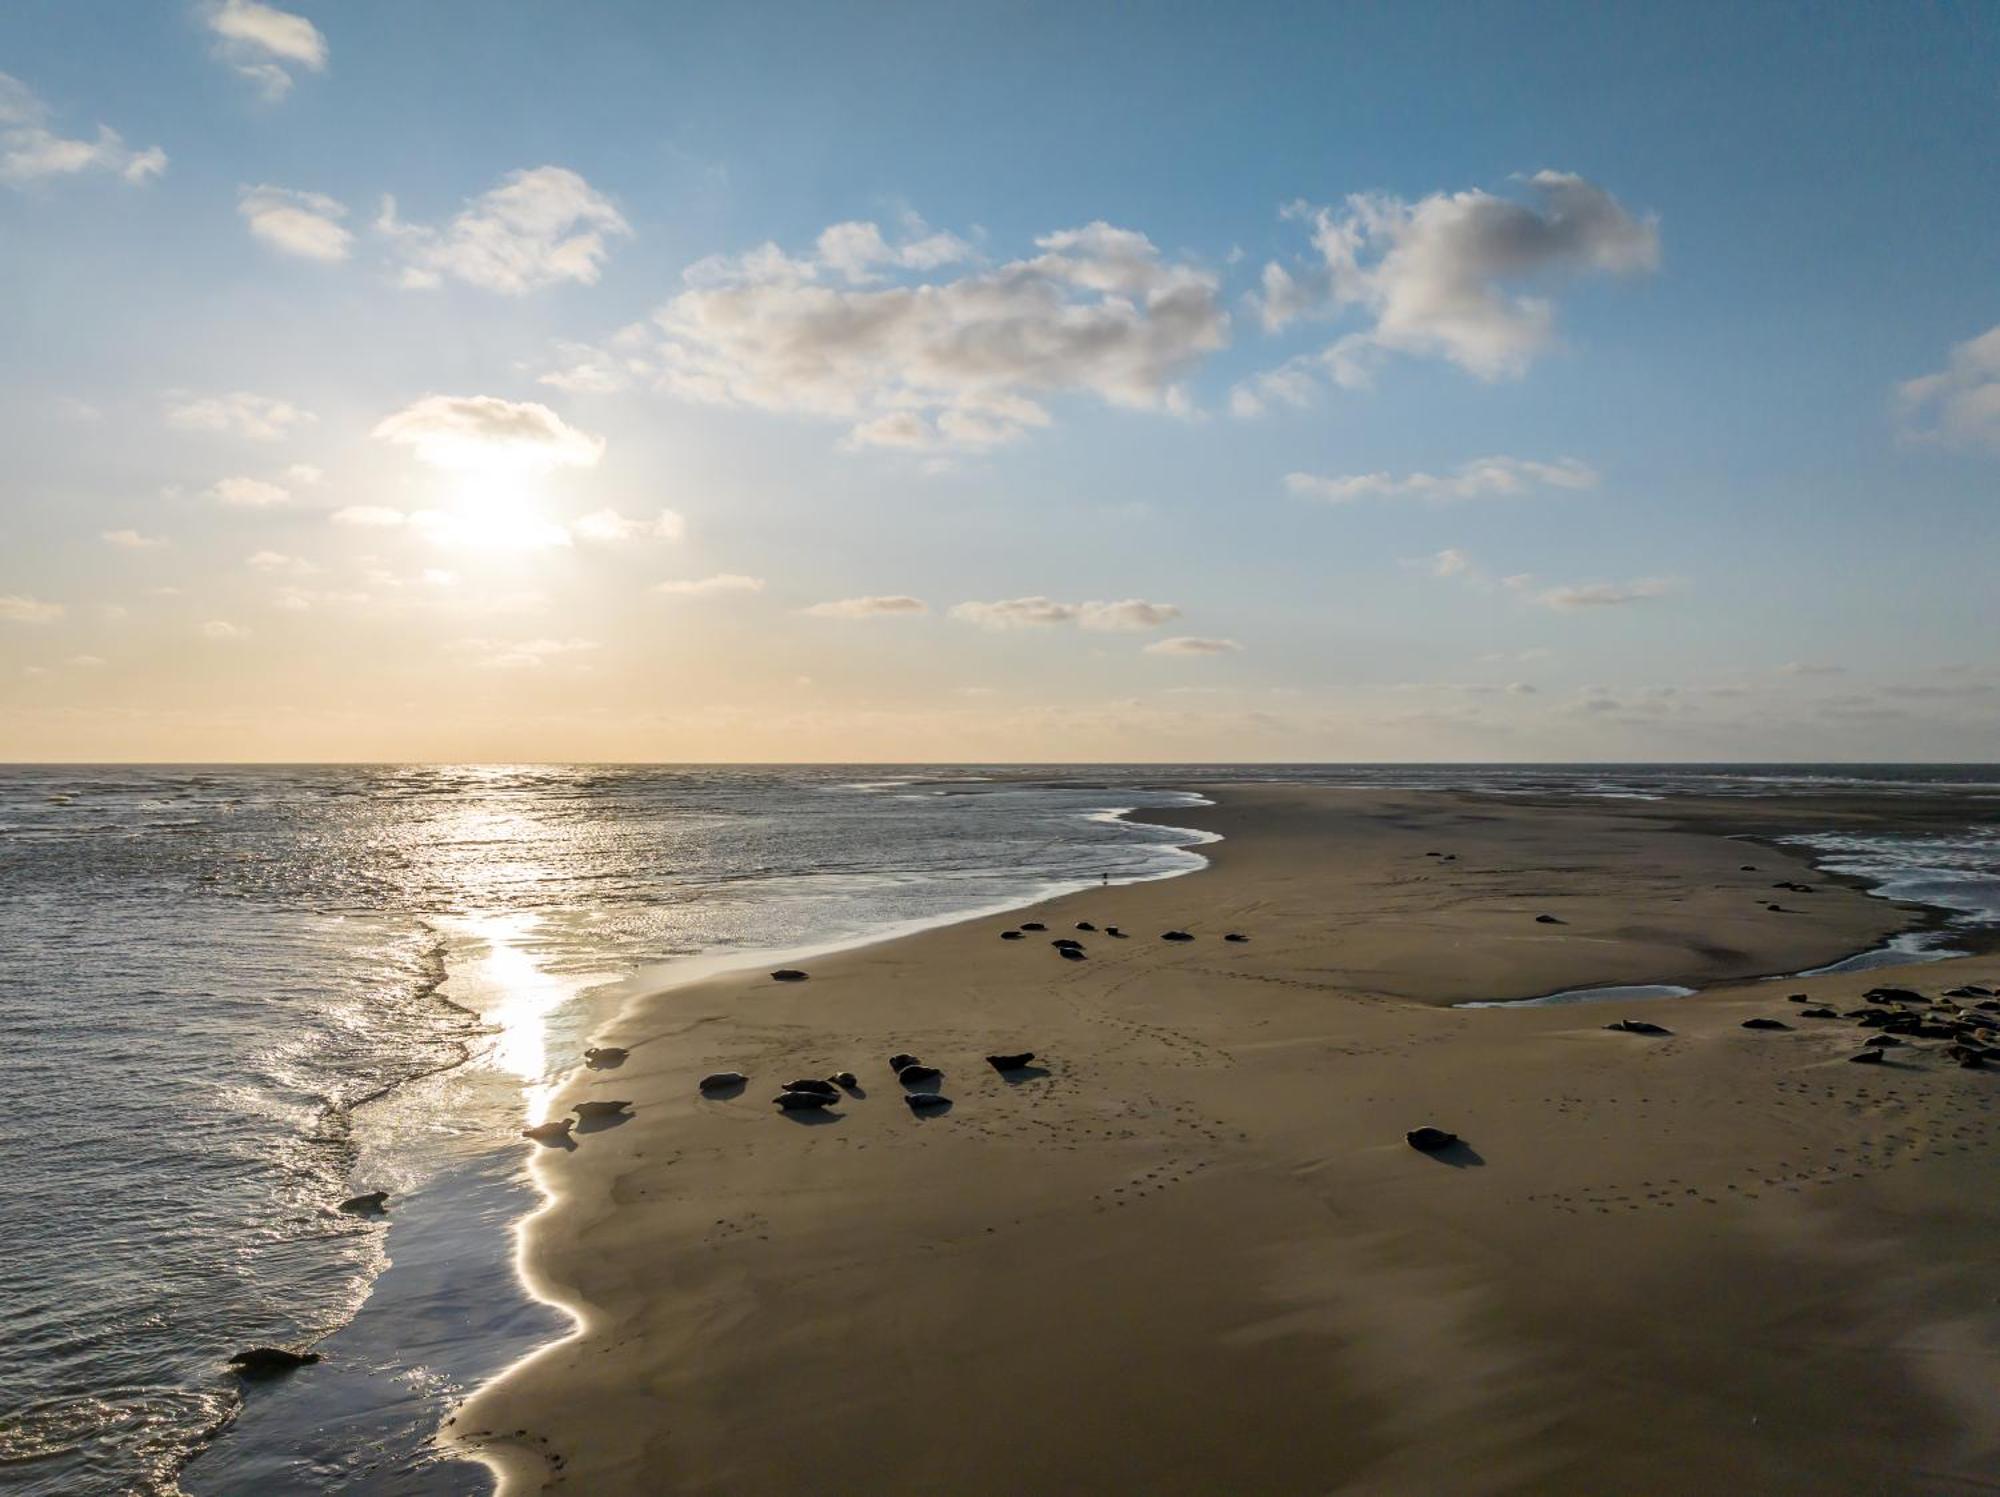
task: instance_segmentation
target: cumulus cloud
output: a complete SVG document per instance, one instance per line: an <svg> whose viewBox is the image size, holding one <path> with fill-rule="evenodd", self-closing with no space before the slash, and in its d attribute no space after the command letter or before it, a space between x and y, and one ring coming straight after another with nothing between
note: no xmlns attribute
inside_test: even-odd
<svg viewBox="0 0 2000 1497"><path fill-rule="evenodd" d="M50 622L63 616L65 611L62 605L38 599L30 595L10 594L0 596L0 621L13 623L38 624Z"/></svg>
<svg viewBox="0 0 2000 1497"><path fill-rule="evenodd" d="M580 517L571 524L571 530L577 538L588 541L615 542L646 538L677 541L685 535L685 522L682 516L670 509L662 509L652 518L627 518L614 509L606 508Z"/></svg>
<svg viewBox="0 0 2000 1497"><path fill-rule="evenodd" d="M1570 611L1624 605L1663 597L1676 590L1677 585L1672 579L1646 578L1623 583L1606 582L1560 586L1532 593L1532 602L1559 611Z"/></svg>
<svg viewBox="0 0 2000 1497"><path fill-rule="evenodd" d="M992 602L968 601L951 607L950 617L995 630L1075 625L1084 629L1105 632L1134 632L1155 628L1181 615L1178 606L1136 599L1108 602L1064 603L1040 595Z"/></svg>
<svg viewBox="0 0 2000 1497"><path fill-rule="evenodd" d="M219 0L207 7L204 17L207 27L217 39L216 52L238 74L254 83L268 100L282 99L294 84L293 68L323 73L329 60L326 38L309 19L254 0Z"/></svg>
<svg viewBox="0 0 2000 1497"><path fill-rule="evenodd" d="M482 395L459 397L430 394L377 423L371 434L376 438L409 448L420 462L443 468L475 469L489 466L588 467L597 464L605 445L602 438L576 430L545 405Z"/></svg>
<svg viewBox="0 0 2000 1497"><path fill-rule="evenodd" d="M1189 401L1179 381L1227 338L1215 275L1193 264L1164 259L1145 235L1100 222L1039 237L1033 256L951 272L971 251L953 236L929 234L892 245L875 224L839 223L822 234L810 253L793 257L770 243L737 257L712 257L687 269L684 289L654 312L649 332L621 335L619 349L576 356L558 380L640 377L678 398L846 421L846 448L983 450L1013 441L1052 419L1042 401L1053 395L1084 393L1126 408L1186 411Z"/></svg>
<svg viewBox="0 0 2000 1497"><path fill-rule="evenodd" d="M1432 575L1441 578L1464 575L1472 569L1473 561L1469 552L1459 548L1445 548L1435 553L1426 563Z"/></svg>
<svg viewBox="0 0 2000 1497"><path fill-rule="evenodd" d="M101 539L108 544L124 549L140 550L164 547L169 543L162 537L149 537L131 528L101 532Z"/></svg>
<svg viewBox="0 0 2000 1497"><path fill-rule="evenodd" d="M706 578L665 581L655 585L653 591L664 595L688 597L702 597L761 592L765 586L764 579L738 574L714 574Z"/></svg>
<svg viewBox="0 0 2000 1497"><path fill-rule="evenodd" d="M166 423L174 428L226 433L260 441L282 440L295 428L316 421L316 416L286 401L247 392L198 397L182 392L170 392L165 414Z"/></svg>
<svg viewBox="0 0 2000 1497"><path fill-rule="evenodd" d="M130 185L139 185L164 173L169 158L158 146L134 152L116 130L99 123L94 139L67 138L49 129L50 109L26 84L8 74L0 73L0 181L19 188L41 180L98 171L111 172Z"/></svg>
<svg viewBox="0 0 2000 1497"><path fill-rule="evenodd" d="M596 284L609 253L607 237L632 232L615 205L575 172L554 165L512 172L501 184L469 202L459 214L441 227L401 221L393 198L385 198L376 224L404 261L399 284L414 289L436 288L447 277L490 291L516 296L563 282Z"/></svg>
<svg viewBox="0 0 2000 1497"><path fill-rule="evenodd" d="M1905 434L1913 439L1939 442L1954 446L2000 452L2000 325L1954 347L1944 370L1905 382L1897 390Z"/></svg>
<svg viewBox="0 0 2000 1497"><path fill-rule="evenodd" d="M1182 636L1164 639L1144 647L1144 652L1149 654L1179 656L1211 656L1238 653L1245 648L1234 639Z"/></svg>
<svg viewBox="0 0 2000 1497"><path fill-rule="evenodd" d="M1342 476L1323 476L1294 471L1286 476L1285 485L1294 494L1337 503L1372 497L1413 498L1444 501L1494 496L1518 496L1539 488L1584 490L1596 487L1600 477L1593 468L1575 458L1563 457L1551 463L1505 456L1474 459L1443 475L1415 472L1399 477L1383 472Z"/></svg>
<svg viewBox="0 0 2000 1497"><path fill-rule="evenodd" d="M1239 414L1254 414L1272 399L1296 404L1323 378L1346 388L1367 383L1372 360L1386 353L1444 358L1484 380L1520 376L1554 339L1555 314L1545 289L1582 274L1640 274L1658 266L1659 238L1655 219L1635 216L1605 190L1577 175L1543 170L1525 179L1526 202L1477 190L1435 194L1413 201L1376 193L1350 195L1339 208L1293 204L1285 215L1308 226L1316 258L1301 265L1266 264L1254 303L1266 329L1275 332L1305 318L1359 316L1366 326L1239 389L1231 403Z"/></svg>
<svg viewBox="0 0 2000 1497"><path fill-rule="evenodd" d="M347 212L345 205L323 194L291 190L266 184L240 189L238 210L255 238L285 254L325 262L345 261L351 250L353 235L338 222Z"/></svg>
<svg viewBox="0 0 2000 1497"><path fill-rule="evenodd" d="M874 595L824 602L810 606L802 611L812 616L851 620L886 616L926 614L929 606L922 600L908 595Z"/></svg>
<svg viewBox="0 0 2000 1497"><path fill-rule="evenodd" d="M290 499L290 491L280 485L252 477L234 476L219 480L210 491L213 497L223 504L244 508L267 508L283 504Z"/></svg>

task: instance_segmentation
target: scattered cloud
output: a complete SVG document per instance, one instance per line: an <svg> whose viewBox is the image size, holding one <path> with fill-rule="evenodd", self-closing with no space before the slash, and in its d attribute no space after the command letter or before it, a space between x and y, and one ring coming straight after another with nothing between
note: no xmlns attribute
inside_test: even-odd
<svg viewBox="0 0 2000 1497"><path fill-rule="evenodd" d="M929 606L922 600L908 595L876 595L850 598L811 605L802 611L812 616L850 620L889 616L926 614Z"/></svg>
<svg viewBox="0 0 2000 1497"><path fill-rule="evenodd" d="M587 654L602 648L597 641L578 638L563 639L543 638L514 641L474 638L455 641L446 647L454 652L472 654L478 657L475 663L482 668L506 670L539 669L562 657Z"/></svg>
<svg viewBox="0 0 2000 1497"><path fill-rule="evenodd" d="M10 594L0 596L0 622L39 624L50 622L62 617L65 611L62 605L42 600L28 595Z"/></svg>
<svg viewBox="0 0 2000 1497"><path fill-rule="evenodd" d="M243 627L232 622L223 620L210 620L201 625L201 633L210 640L231 641L248 637L249 631Z"/></svg>
<svg viewBox="0 0 2000 1497"><path fill-rule="evenodd" d="M359 505L344 507L333 512L330 518L334 523L358 527L391 528L405 524L409 517L404 511L385 506Z"/></svg>
<svg viewBox="0 0 2000 1497"><path fill-rule="evenodd" d="M287 255L331 263L347 259L355 236L338 222L348 212L341 202L324 195L261 184L240 189L238 210L255 238Z"/></svg>
<svg viewBox="0 0 2000 1497"><path fill-rule="evenodd" d="M404 262L398 283L410 289L433 289L448 277L482 289L517 296L563 282L596 284L608 255L607 237L632 232L615 206L576 172L552 165L510 173L500 185L474 199L446 225L435 227L401 221L393 198L385 198L376 224Z"/></svg>
<svg viewBox="0 0 2000 1497"><path fill-rule="evenodd" d="M1458 548L1445 548L1435 553L1427 562L1428 569L1433 576L1441 578L1463 575L1471 570L1473 562L1469 552Z"/></svg>
<svg viewBox="0 0 2000 1497"><path fill-rule="evenodd" d="M1186 413L1190 402L1179 382L1206 354L1224 345L1228 326L1214 273L1188 262L1165 259L1143 234L1100 222L1041 236L1028 258L953 271L971 252L954 236L929 233L891 243L875 224L841 223L823 232L811 253L794 258L770 243L736 257L712 257L686 269L683 290L655 311L649 328L620 335L616 350L571 350L558 383L639 378L680 399L845 420L847 450L986 450L1050 423L1045 397L1084 392L1121 407Z"/></svg>
<svg viewBox="0 0 2000 1497"><path fill-rule="evenodd" d="M588 541L615 542L638 539L681 540L685 533L685 522L682 516L670 509L661 509L653 519L624 517L614 509L606 508L580 517L571 524L571 531L577 538Z"/></svg>
<svg viewBox="0 0 2000 1497"><path fill-rule="evenodd" d="M1415 472L1399 477L1383 472L1333 477L1297 472L1286 475L1285 485L1294 494L1338 503L1373 497L1410 498L1445 501L1493 496L1512 497L1543 487L1572 491L1596 488L1600 475L1579 459L1564 457L1551 463L1505 456L1492 456L1472 460L1444 475Z"/></svg>
<svg viewBox="0 0 2000 1497"><path fill-rule="evenodd" d="M104 667L108 662L102 657L90 654L79 654L67 658L64 663L74 668L87 669L95 669Z"/></svg>
<svg viewBox="0 0 2000 1497"><path fill-rule="evenodd" d="M666 581L655 585L653 592L672 596L699 597L761 592L765 586L764 579L737 574L724 573L699 579Z"/></svg>
<svg viewBox="0 0 2000 1497"><path fill-rule="evenodd" d="M1075 625L1084 629L1103 632L1134 632L1155 628L1181 615L1176 605L1133 599L1111 602L1064 603L1040 595L992 602L969 601L951 607L950 617L995 630Z"/></svg>
<svg viewBox="0 0 2000 1497"><path fill-rule="evenodd" d="M165 413L166 424L179 429L225 433L259 441L273 441L285 438L297 427L315 422L318 417L286 401L248 392L198 397L182 392L169 392Z"/></svg>
<svg viewBox="0 0 2000 1497"><path fill-rule="evenodd" d="M1905 382L1898 389L1898 399L1905 435L1915 440L1940 442L1946 445L2000 452L2000 325L1954 347L1944 370Z"/></svg>
<svg viewBox="0 0 2000 1497"><path fill-rule="evenodd" d="M8 74L0 73L0 181L19 188L41 180L98 171L110 172L130 185L140 185L164 173L169 158L157 145L138 152L126 146L118 131L99 123L94 140L61 137L48 128L51 110L26 84Z"/></svg>
<svg viewBox="0 0 2000 1497"><path fill-rule="evenodd" d="M108 544L121 548L136 550L161 548L169 544L165 538L147 536L133 529L122 529L101 532L101 539Z"/></svg>
<svg viewBox="0 0 2000 1497"><path fill-rule="evenodd" d="M409 448L419 461L438 468L461 469L575 466L594 466L604 452L604 439L576 430L545 405L481 395L464 397L429 395L378 422L371 434L376 438Z"/></svg>
<svg viewBox="0 0 2000 1497"><path fill-rule="evenodd" d="M238 508L268 508L286 503L290 497L290 491L280 485L248 476L235 476L221 479L211 489L212 496L221 503Z"/></svg>
<svg viewBox="0 0 2000 1497"><path fill-rule="evenodd" d="M1531 600L1539 605L1559 611L1572 611L1629 604L1663 597L1677 590L1678 585L1673 579L1643 578L1624 583L1596 583L1559 586L1533 593Z"/></svg>
<svg viewBox="0 0 2000 1497"><path fill-rule="evenodd" d="M1144 652L1150 654L1176 656L1210 656L1239 653L1245 648L1234 639L1182 636L1164 639L1144 647Z"/></svg>
<svg viewBox="0 0 2000 1497"><path fill-rule="evenodd" d="M255 83L266 99L276 101L288 94L294 83L293 68L317 73L326 70L329 50L324 36L309 19L254 0L217 0L206 8L204 22L217 39L216 53L241 76Z"/></svg>
<svg viewBox="0 0 2000 1497"><path fill-rule="evenodd" d="M1367 325L1238 388L1231 402L1238 414L1255 415L1271 402L1301 404L1323 380L1348 389L1368 384L1373 363L1385 353L1444 358L1482 380L1519 377L1554 340L1554 308L1543 289L1583 274L1638 274L1657 267L1660 239L1655 219L1635 216L1601 187L1573 174L1542 170L1524 179L1527 202L1475 190L1435 194L1413 201L1376 193L1350 195L1339 208L1293 203L1285 216L1308 226L1316 258L1301 265L1266 264L1254 305L1267 331L1277 332L1300 320L1359 315Z"/></svg>

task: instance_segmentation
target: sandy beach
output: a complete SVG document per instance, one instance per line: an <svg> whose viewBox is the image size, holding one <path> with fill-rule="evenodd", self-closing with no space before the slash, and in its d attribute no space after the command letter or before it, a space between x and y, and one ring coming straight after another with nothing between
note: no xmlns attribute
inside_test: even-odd
<svg viewBox="0 0 2000 1497"><path fill-rule="evenodd" d="M880 1492L1450 1493L1947 1493L2000 1487L2000 1203L1993 1166L2000 1068L1958 1069L1929 1038L1890 1048L1882 1065L1850 1064L1871 1030L1802 1015L1793 992L1846 1011L1871 987L2000 986L2000 958L1982 957L1779 983L1759 979L1840 960L1923 918L1824 877L1789 852L1727 835L1777 829L1756 805L1536 804L1454 794L1224 786L1174 821L1222 833L1201 873L1077 895L811 961L803 983L738 972L634 1001L596 1039L632 1050L619 1069L577 1072L559 1102L629 1097L634 1115L536 1159L552 1203L523 1229L524 1272L580 1326L469 1401L446 1432L520 1494ZM1691 999L1518 1008L1454 1008L1587 986L1658 983L1701 988ZM824 1115L782 1115L769 1103L784 1081L855 1071L861 1091ZM914 1117L885 1062L901 1050L942 1068L950 1111ZM1403 1141L1421 1123L1459 1133L1462 1148L1429 1157ZM740 1097L702 1099L696 1079L725 1068L753 1078ZM1036 1069L1003 1078L981 1057L1027 1049ZM1606 1030L1625 1016L1665 1025L1665 1036ZM1064 961L1048 943L1073 935L1088 957Z"/></svg>

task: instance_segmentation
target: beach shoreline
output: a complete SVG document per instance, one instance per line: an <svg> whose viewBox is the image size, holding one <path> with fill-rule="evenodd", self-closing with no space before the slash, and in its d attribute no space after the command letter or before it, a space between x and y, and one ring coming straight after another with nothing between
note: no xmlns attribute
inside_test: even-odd
<svg viewBox="0 0 2000 1497"><path fill-rule="evenodd" d="M1172 1490L1531 1490L1554 1473L1644 1487L1646 1449L1670 1430L1700 1441L1717 1480L1759 1472L1827 1490L1862 1490L1943 1437L1911 1379L1843 1371L1925 1440L1722 1436L1702 1423L1688 1372L1644 1381L1660 1431L1619 1451L1597 1421L1630 1413L1630 1368L1597 1391L1550 1370L1563 1420L1522 1423L1484 1365L1610 1368L1611 1346L1530 1330L1541 1290L1467 1241L1508 1241L1519 1254L1585 1262L1612 1244L1652 1266L1652 1294L1682 1298L1716 1272L1768 1275L1773 1232L1823 1228L1772 1218L1779 1199L1818 1214L1880 1212L1883 1191L1964 1169L1956 1151L1840 1172L1833 1154L1878 1148L1837 1094L1873 1073L1842 1066L1859 1037L1823 1029L1744 1037L1734 1016L1785 1007L1761 977L1831 961L1930 918L1816 873L1796 848L1743 842L1744 806L1502 805L1466 794L1227 786L1217 807L1151 816L1222 833L1199 877L1076 893L1031 907L1055 934L1082 920L1130 927L1128 942L1088 933L1089 959L1063 963L1038 939L1002 943L985 915L814 961L808 983L735 973L635 999L599 1035L634 1052L623 1069L574 1076L563 1097L631 1096L633 1121L536 1159L549 1203L519 1229L523 1278L579 1324L472 1397L445 1431L454 1449L494 1468L505 1492L769 1490L788 1468L865 1470L870 1487L948 1484L983 1491L1147 1485ZM1647 1010L1687 1035L1659 1045L1602 1033L1603 1007L1459 1011L1466 997L1681 979L1702 993ZM852 1068L869 1094L815 1127L770 1112L767 1085ZM1987 1078L1950 1073L1895 1104L1991 1141ZM954 1108L927 1122L905 1112L880 1057L899 1047L944 1066ZM1458 1127L1481 1156L1478 1169L1440 1172L1399 1138L1419 1121ZM1413 1376L1423 1336L1455 1437L1440 1455L1436 1419L1380 1395ZM1857 1326L1836 1265L1817 1262L1797 1304ZM1444 1230L1452 1246L1421 1274L1378 1255L1384 1242ZM1024 1047L1049 1055L1048 1074L1017 1085L983 1070L979 1054ZM736 1102L702 1103L693 1079L725 1067L756 1078ZM1690 1302L1683 1314L1721 1370L1731 1334ZM1284 1436L1249 1465L1231 1433L1244 1422ZM1750 1106L1781 1154L1724 1135ZM1784 1405L1785 1368L1750 1358L1758 1392ZM1837 1003L1895 972L1814 980ZM1438 1325L1438 1294L1480 1302L1480 1315ZM1643 1306L1612 1294L1597 1321L1627 1326ZM1350 1190L1382 1196L1363 1223L1337 1205ZM1913 968L1931 985L1978 958ZM1785 1181L1745 1195L1744 1167ZM1617 1126L1635 1107L1648 1117L1643 1139ZM1975 1472L1994 1455L1985 1444L1955 1459ZM1761 897L1810 875L1812 894ZM1900 1291L1929 1310L1937 1283ZM1025 1466L1013 1431L1039 1431ZM1054 1340L1006 1333L1032 1321ZM1169 921L1198 939L1164 944Z"/></svg>

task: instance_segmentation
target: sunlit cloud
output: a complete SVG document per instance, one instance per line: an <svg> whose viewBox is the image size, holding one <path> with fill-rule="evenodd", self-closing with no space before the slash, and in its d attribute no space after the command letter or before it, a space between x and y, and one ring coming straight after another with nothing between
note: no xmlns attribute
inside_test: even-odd
<svg viewBox="0 0 2000 1497"><path fill-rule="evenodd" d="M288 94L294 82L292 68L323 73L329 60L326 38L309 19L254 0L215 0L205 8L204 22L217 40L216 53L241 76L255 83L266 99L276 101Z"/></svg>
<svg viewBox="0 0 2000 1497"><path fill-rule="evenodd" d="M1051 627L1073 624L1083 629L1106 632L1132 632L1155 628L1181 615L1177 605L1134 599L1112 602L1064 603L1039 595L991 602L970 601L954 605L949 611L952 618L996 630Z"/></svg>
<svg viewBox="0 0 2000 1497"><path fill-rule="evenodd" d="M1032 256L955 275L939 274L971 253L963 240L931 233L893 243L873 224L842 223L825 230L809 253L793 256L770 243L736 257L709 257L684 272L685 288L655 312L650 329L620 335L615 349L572 352L558 382L643 380L678 398L844 421L848 450L983 450L1009 443L1052 420L1042 401L1053 395L1085 393L1120 407L1185 413L1192 404L1180 381L1227 338L1215 274L1193 263L1166 259L1144 234L1100 222L1040 236Z"/></svg>
<svg viewBox="0 0 2000 1497"><path fill-rule="evenodd" d="M655 585L653 592L664 595L686 597L708 597L761 592L766 586L764 579L745 575L724 573L698 579L664 581Z"/></svg>
<svg viewBox="0 0 2000 1497"><path fill-rule="evenodd" d="M162 548L169 544L165 538L145 535L134 529L121 529L101 532L99 537L108 544L122 549L137 550Z"/></svg>
<svg viewBox="0 0 2000 1497"><path fill-rule="evenodd" d="M1605 582L1559 586L1532 593L1531 602L1559 611L1572 611L1624 605L1661 598L1675 592L1680 585L1672 579L1660 578L1644 578L1622 583Z"/></svg>
<svg viewBox="0 0 2000 1497"><path fill-rule="evenodd" d="M595 284L609 255L607 236L630 235L630 228L615 206L577 173L561 167L547 166L511 173L501 184L469 202L457 216L440 227L402 221L393 198L385 198L376 225L404 264L398 283L410 289L432 289L448 278L497 293L519 295L564 282Z"/></svg>
<svg viewBox="0 0 2000 1497"><path fill-rule="evenodd" d="M1284 478L1287 489L1294 494L1336 503L1376 497L1446 501L1490 497L1516 497L1540 488L1573 491L1593 489L1599 484L1599 473L1580 460L1566 456L1551 463L1505 456L1494 456L1472 460L1444 475L1416 472L1401 476L1380 472L1342 476L1324 476L1295 471Z"/></svg>
<svg viewBox="0 0 2000 1497"><path fill-rule="evenodd" d="M267 185L241 188L238 209L254 238L290 256L326 262L340 262L349 256L354 236L338 222L348 212L342 204L328 196Z"/></svg>
<svg viewBox="0 0 2000 1497"><path fill-rule="evenodd" d="M290 492L283 486L249 476L232 476L219 480L210 491L213 498L226 505L239 508L268 508L284 504L290 499Z"/></svg>
<svg viewBox="0 0 2000 1497"><path fill-rule="evenodd" d="M1254 415L1271 403L1300 404L1324 381L1349 389L1368 384L1373 360L1386 353L1443 358L1483 380L1518 377L1554 342L1555 308L1547 296L1519 289L1525 282L1543 289L1584 274L1640 274L1657 268L1660 250L1657 221L1633 214L1601 187L1573 174L1542 170L1525 179L1528 203L1477 190L1433 194L1413 202L1385 194L1351 194L1339 209L1293 203L1285 216L1308 226L1317 258L1305 263L1267 263L1254 304L1267 331L1277 332L1303 319L1358 315L1368 324L1239 387L1231 404L1238 414Z"/></svg>
<svg viewBox="0 0 2000 1497"><path fill-rule="evenodd" d="M0 73L0 181L17 188L48 179L101 171L111 173L130 185L141 185L163 174L169 159L158 146L136 151L127 146L118 131L99 123L94 139L66 138L49 129L50 109L26 84L8 74Z"/></svg>
<svg viewBox="0 0 2000 1497"><path fill-rule="evenodd" d="M1245 648L1234 639L1185 636L1167 638L1145 646L1144 653L1171 656L1214 656L1239 653Z"/></svg>
<svg viewBox="0 0 2000 1497"><path fill-rule="evenodd" d="M814 617L853 620L881 617L921 615L928 613L928 606L923 600L907 595L874 595L828 601L812 605L801 611Z"/></svg>
<svg viewBox="0 0 2000 1497"><path fill-rule="evenodd" d="M669 509L662 509L651 519L625 517L614 509L607 508L579 517L571 523L570 529L578 539L597 542L617 542L641 539L677 541L685 536L685 522L682 516Z"/></svg>
<svg viewBox="0 0 2000 1497"><path fill-rule="evenodd" d="M62 617L65 611L63 605L20 594L0 595L0 622L36 625L51 622Z"/></svg>
<svg viewBox="0 0 2000 1497"><path fill-rule="evenodd" d="M1904 434L1911 439L2000 452L2000 325L1953 348L1945 370L1902 383L1897 392Z"/></svg>
<svg viewBox="0 0 2000 1497"><path fill-rule="evenodd" d="M603 439L572 428L547 406L483 395L459 397L430 394L377 423L372 432L373 437L408 448L418 460L436 468L476 470L525 466L539 471L562 466L590 467L597 463L606 447Z"/></svg>
<svg viewBox="0 0 2000 1497"><path fill-rule="evenodd" d="M241 391L223 395L193 397L185 392L169 392L164 418L169 426L183 430L225 433L258 441L273 441L285 438L297 428L317 421L316 415L284 400Z"/></svg>

